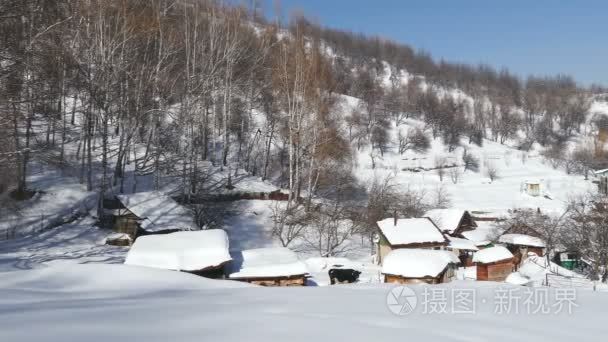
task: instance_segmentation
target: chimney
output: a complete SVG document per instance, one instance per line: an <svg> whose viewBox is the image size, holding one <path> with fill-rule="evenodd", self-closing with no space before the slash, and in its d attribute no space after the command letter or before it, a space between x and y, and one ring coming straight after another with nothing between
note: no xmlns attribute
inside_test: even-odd
<svg viewBox="0 0 608 342"><path fill-rule="evenodd" d="M398 211L394 210L394 226L397 226L397 212Z"/></svg>

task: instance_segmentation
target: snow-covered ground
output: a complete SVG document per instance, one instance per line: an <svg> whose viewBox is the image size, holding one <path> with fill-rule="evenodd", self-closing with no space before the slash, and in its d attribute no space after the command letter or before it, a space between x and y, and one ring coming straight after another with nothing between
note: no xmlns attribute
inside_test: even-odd
<svg viewBox="0 0 608 342"><path fill-rule="evenodd" d="M93 218L87 217L38 234L7 241L0 241L0 272L43 268L51 265L101 263L122 264L129 247L120 247L105 245L105 239L111 232L107 230L102 230L94 226Z"/></svg>
<svg viewBox="0 0 608 342"><path fill-rule="evenodd" d="M503 213L512 208L540 208L545 211L562 212L566 203L571 197L597 187L589 180L585 180L582 175L568 174L562 169L553 168L540 154L538 149L529 152L521 151L514 147L485 139L481 147L471 144L463 137L460 147L449 153L440 138L432 140L430 151L421 154L410 152L399 155L396 146L391 145L383 155L376 151L373 154L374 164L368 148L362 148L356 155L356 167L354 174L363 182L370 183L374 178L383 179L391 176L394 183L405 189L417 190L426 194L427 199L432 201L434 196L441 187L448 193L451 201L451 207L473 211L491 211L495 213ZM479 160L479 172L464 171L462 156L465 149ZM446 168L442 182L435 168L438 160L442 160L441 164L446 166L457 165L458 173L456 183L451 180L450 168ZM530 196L524 190L524 183L531 180L539 180L541 196ZM407 120L407 123L399 128L420 127L423 123L416 120ZM494 181L490 181L487 174L489 168L496 169L498 176ZM392 134L396 136L397 128L393 127Z"/></svg>
<svg viewBox="0 0 608 342"><path fill-rule="evenodd" d="M30 188L39 191L32 198L24 201L11 201L6 194L0 204L0 241L17 236L22 236L45 229L60 222L65 219L94 207L96 203L96 194L92 192L87 192L86 187L78 183L78 179L68 176L53 168L43 165L33 163L28 180L30 184Z"/></svg>
<svg viewBox="0 0 608 342"><path fill-rule="evenodd" d="M80 265L0 274L0 330L3 341L35 342L42 341L147 341L284 341L360 341L401 339L432 341L494 341L532 340L557 342L584 341L603 341L608 331L605 321L605 309L608 305L608 294L580 290L574 295L572 311L568 313L568 301L558 300L563 295L551 289L545 292L529 292L524 288L493 283L454 282L449 285L432 286L409 286L417 296L417 303L412 313L400 316L392 313L399 305L392 301L394 286L380 285L338 286L319 288L259 288L236 282L209 280L181 273L118 265ZM475 292L475 303L472 313L453 313L450 296L464 287ZM446 313L431 312L430 301L424 299L431 289L447 295ZM523 300L536 293L548 301L526 306ZM521 297L508 305L500 299L506 294ZM533 313L541 303L550 311Z"/></svg>

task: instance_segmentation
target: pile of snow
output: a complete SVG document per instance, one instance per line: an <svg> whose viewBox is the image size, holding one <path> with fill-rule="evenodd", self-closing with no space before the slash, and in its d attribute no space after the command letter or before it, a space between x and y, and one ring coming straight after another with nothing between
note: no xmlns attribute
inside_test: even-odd
<svg viewBox="0 0 608 342"><path fill-rule="evenodd" d="M499 242L508 244L525 246L538 247L544 248L546 246L543 240L539 238L528 235L522 234L505 234L499 237Z"/></svg>
<svg viewBox="0 0 608 342"><path fill-rule="evenodd" d="M465 210L457 209L434 209L425 213L424 217L427 217L431 219L435 225L441 229L441 231L451 234L457 229L464 214L465 214Z"/></svg>
<svg viewBox="0 0 608 342"><path fill-rule="evenodd" d="M68 268L13 272L0 275L0 306L2 313L0 328L2 341L36 342L83 341L96 342L169 341L192 342L210 340L226 342L239 341L383 341L406 335L410 340L455 342L474 341L509 342L516 341L535 341L569 342L575 339L582 341L601 341L606 332L605 311L608 306L608 295L587 290L578 292L572 314L567 313L567 303L561 302L564 308L561 314L556 314L558 293L551 287L542 292L533 288L525 289L507 284L456 281L439 285L408 285L418 298L418 306L407 316L393 314L387 306L387 297L396 286L390 284L342 286L319 288L294 287L288 288L261 288L238 282L206 279L183 273L115 265L79 265ZM457 314L452 311L452 292L460 289L475 290L476 306L473 314ZM429 312L421 303L424 293L430 289L446 292L447 312ZM525 290L541 296L546 295L547 301L541 303L552 309L551 314L531 313L523 303L527 296ZM514 291L511 298L522 297L514 304L520 308L497 313L497 292Z"/></svg>
<svg viewBox="0 0 608 342"><path fill-rule="evenodd" d="M476 251L480 250L476 247L475 243L467 239L458 238L452 237L448 237L449 243L447 247L448 248L452 249L465 250Z"/></svg>
<svg viewBox="0 0 608 342"><path fill-rule="evenodd" d="M157 231L173 229L184 230L191 230L197 227L194 221L192 213L186 208L182 206L169 197L157 191L152 191L148 192L142 192L131 194L123 194L117 196L121 203L134 214L143 220L140 224L142 228L148 231Z"/></svg>
<svg viewBox="0 0 608 342"><path fill-rule="evenodd" d="M134 243L126 257L125 264L173 270L197 271L220 266L231 260L229 249L228 237L225 231L217 229L212 230L176 232L169 234L140 236Z"/></svg>
<svg viewBox="0 0 608 342"><path fill-rule="evenodd" d="M296 254L287 248L283 247L275 247L273 248L262 248L246 250L239 252L232 253L233 260L228 267L229 278L235 279L250 278L281 277L285 277L308 274L308 270L306 264L299 260Z"/></svg>
<svg viewBox="0 0 608 342"><path fill-rule="evenodd" d="M383 262L382 273L387 274L401 276L411 278L435 277L445 270L450 263L459 263L459 259L452 253L448 251L420 249L398 249L390 252L385 258Z"/></svg>
<svg viewBox="0 0 608 342"><path fill-rule="evenodd" d="M490 263L496 262L513 258L512 253L506 248L502 246L496 246L484 249L483 249L475 253L473 257L473 262L477 262L485 264Z"/></svg>
<svg viewBox="0 0 608 342"><path fill-rule="evenodd" d="M126 240L131 241L132 239L130 235L125 233L114 232L116 233L114 233L109 234L106 238L106 242L109 240Z"/></svg>
<svg viewBox="0 0 608 342"><path fill-rule="evenodd" d="M388 218L376 223L390 244L394 246L399 245L404 245L426 243L442 243L446 242L445 237L433 223L429 218L420 218L398 219L395 226L395 220L392 218Z"/></svg>
<svg viewBox="0 0 608 342"><path fill-rule="evenodd" d="M512 272L505 280L505 282L510 284L517 285L526 285L530 283L530 279L522 275L521 273L517 272Z"/></svg>

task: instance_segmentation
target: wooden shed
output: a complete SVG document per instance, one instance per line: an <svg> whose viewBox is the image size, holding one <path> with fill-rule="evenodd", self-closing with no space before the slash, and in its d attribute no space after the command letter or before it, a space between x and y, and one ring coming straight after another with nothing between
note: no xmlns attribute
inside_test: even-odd
<svg viewBox="0 0 608 342"><path fill-rule="evenodd" d="M542 193L542 182L539 180L533 179L535 180L528 180L524 182L523 187L525 193L531 196L532 196L536 197L541 195Z"/></svg>
<svg viewBox="0 0 608 342"><path fill-rule="evenodd" d="M382 269L385 283L412 284L421 284L419 283L434 284L445 283L454 279L456 266L459 262L458 258L452 253L448 251L439 250L417 249L400 249L390 252L385 258Z"/></svg>
<svg viewBox="0 0 608 342"><path fill-rule="evenodd" d="M113 230L118 233L125 233L129 235L134 239L139 235L158 234L170 233L183 230L196 230L197 226L195 222L193 213L187 208L179 204L168 196L156 191L144 192L117 195L114 199L109 199L104 201L104 211L106 215L106 223L110 224Z"/></svg>
<svg viewBox="0 0 608 342"><path fill-rule="evenodd" d="M167 234L142 236L136 240L126 256L125 264L186 272L213 278L222 278L224 274L224 267L231 259L229 248L228 236L224 230L215 229L195 231L183 231Z"/></svg>
<svg viewBox="0 0 608 342"><path fill-rule="evenodd" d="M509 250L501 246L496 246L481 250L474 255L473 260L477 268L477 281L493 281L502 282L514 271L513 256Z"/></svg>
<svg viewBox="0 0 608 342"><path fill-rule="evenodd" d="M308 273L307 265L299 260L296 254L292 251L284 247L277 247L275 248L263 248L246 250L232 253L232 260L226 267L228 278L234 280L241 281L263 286L305 286Z"/></svg>
<svg viewBox="0 0 608 342"><path fill-rule="evenodd" d="M463 237L462 233L473 230L477 227L477 225L470 213L466 210L458 209L434 209L425 213L424 216L432 220L433 222L444 234L455 237Z"/></svg>
<svg viewBox="0 0 608 342"><path fill-rule="evenodd" d="M530 252L542 257L545 253L545 243L541 238L525 234L506 233L500 236L498 241L506 246L509 251L514 255L514 265L518 268L528 256Z"/></svg>
<svg viewBox="0 0 608 342"><path fill-rule="evenodd" d="M378 263L382 264L384 259L391 251L399 249L440 249L448 245L448 241L444 235L436 225L428 218L410 218L406 219L388 218L376 223L379 229L378 252Z"/></svg>

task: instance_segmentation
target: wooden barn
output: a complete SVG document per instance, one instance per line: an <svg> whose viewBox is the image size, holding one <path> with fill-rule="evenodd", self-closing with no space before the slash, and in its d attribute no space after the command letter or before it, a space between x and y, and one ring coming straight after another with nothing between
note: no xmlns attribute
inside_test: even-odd
<svg viewBox="0 0 608 342"><path fill-rule="evenodd" d="M179 204L169 197L159 192L152 191L129 194L124 194L118 195L113 199L104 201L104 206L106 217L105 221L110 225L115 232L128 234L133 239L140 235L169 233L184 230L193 230L197 229L194 219L193 213L188 209Z"/></svg>
<svg viewBox="0 0 608 342"><path fill-rule="evenodd" d="M456 209L434 209L425 213L424 217L431 219L436 226L445 234L450 236L463 238L463 232L471 231L475 229L477 225L470 213L466 210Z"/></svg>
<svg viewBox="0 0 608 342"><path fill-rule="evenodd" d="M503 243L514 256L514 264L518 267L527 257L530 252L542 257L545 253L545 243L541 238L525 234L506 233L500 236L498 242Z"/></svg>
<svg viewBox="0 0 608 342"><path fill-rule="evenodd" d="M245 250L240 252L232 253L232 260L226 267L228 278L232 280L241 281L263 286L305 286L308 270L305 264L299 260L296 254L292 251L283 247L276 248L264 248Z"/></svg>
<svg viewBox="0 0 608 342"><path fill-rule="evenodd" d="M388 218L376 223L379 229L378 250L378 263L382 264L385 257L393 250L413 248L420 249L440 249L448 245L448 241L444 235L436 225L429 218L412 218L406 219Z"/></svg>
<svg viewBox="0 0 608 342"><path fill-rule="evenodd" d="M168 234L149 235L139 237L133 244L126 257L125 264L186 272L213 278L222 278L224 274L224 266L231 260L228 237L225 231L220 229L209 229L211 230L188 231L181 231Z"/></svg>
<svg viewBox="0 0 608 342"><path fill-rule="evenodd" d="M496 246L480 250L480 251L474 254L473 261L477 268L476 272L478 281L493 281L502 282L514 271L513 256L509 250L501 246Z"/></svg>
<svg viewBox="0 0 608 342"><path fill-rule="evenodd" d="M418 284L422 283L431 284L436 284L449 282L455 278L455 272L456 266L459 262L458 258L452 253L448 251L439 250L417 249L400 249L390 252L385 259L382 268L385 283L412 284Z"/></svg>

